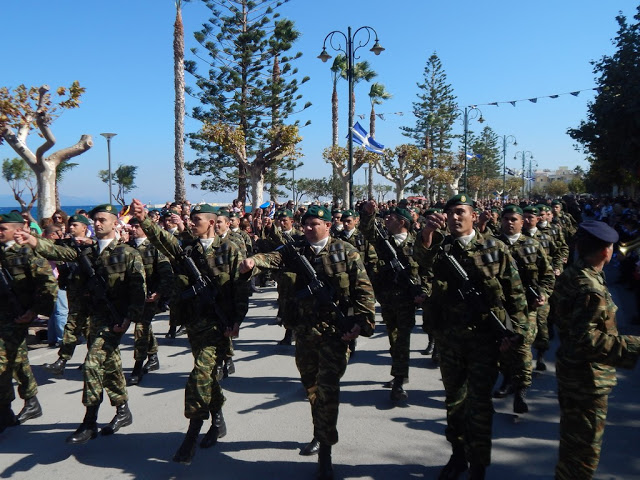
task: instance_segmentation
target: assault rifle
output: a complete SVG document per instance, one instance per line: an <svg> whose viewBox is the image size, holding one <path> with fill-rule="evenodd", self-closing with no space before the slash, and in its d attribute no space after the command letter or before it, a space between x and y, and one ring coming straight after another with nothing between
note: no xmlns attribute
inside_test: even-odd
<svg viewBox="0 0 640 480"><path fill-rule="evenodd" d="M379 225L377 221L374 221L374 227L377 234L383 241L383 244L388 256L390 265L394 273L394 281L397 285L401 282L405 284L409 287L409 291L412 297L421 296L421 290L420 285L413 280L408 270L399 259L396 251L389 241L389 235L387 230Z"/></svg>
<svg viewBox="0 0 640 480"><path fill-rule="evenodd" d="M202 274L196 265L192 257L183 250L180 254L179 259L186 271L189 280L190 286L181 293L181 300L187 300L196 298L200 303L201 311L205 311L209 308L213 308L220 320L224 331L227 328L232 327L225 312L221 308L216 299L218 291L214 283L209 277Z"/></svg>
<svg viewBox="0 0 640 480"><path fill-rule="evenodd" d="M496 315L486 304L480 291L474 287L467 273L454 256L447 252L443 249L444 258L453 274L457 277L459 284L457 291L463 303L468 303L470 310L490 315L491 321L491 328L499 340L507 337L513 344L520 345L524 342L523 336L514 332L511 317L505 312L507 321L505 326Z"/></svg>
<svg viewBox="0 0 640 480"><path fill-rule="evenodd" d="M26 312L20 304L11 285L13 278L8 270L0 265L0 297L3 302L7 302L9 306L9 309L16 319L21 316Z"/></svg>
<svg viewBox="0 0 640 480"><path fill-rule="evenodd" d="M328 306L335 312L337 320L337 326L340 332L345 333L350 332L354 325L353 318L349 319L343 312L334 300L335 291L332 286L327 283L322 281L308 259L295 248L293 243L287 243L276 250L283 249L286 255L293 260L296 272L302 274L307 281L307 285L301 290L296 293L296 297L301 299L311 297L316 298L319 304Z"/></svg>
<svg viewBox="0 0 640 480"><path fill-rule="evenodd" d="M87 279L87 288L95 304L104 305L107 309L111 322L111 326L121 325L124 319L107 296L107 284L104 278L96 272L92 262L88 255L88 248L83 249L78 249L78 267L80 271Z"/></svg>

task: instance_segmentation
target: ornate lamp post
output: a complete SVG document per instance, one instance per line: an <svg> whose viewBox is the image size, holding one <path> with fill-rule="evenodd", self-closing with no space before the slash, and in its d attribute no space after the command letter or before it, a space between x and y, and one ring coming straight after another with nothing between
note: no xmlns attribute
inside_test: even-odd
<svg viewBox="0 0 640 480"><path fill-rule="evenodd" d="M372 27L364 26L359 28L352 33L351 27L348 27L346 34L340 31L332 31L325 37L322 50L318 58L326 63L332 56L326 51L327 41L329 39L329 46L335 51L344 53L347 60L347 76L349 92L348 141L348 198L349 208L353 208L353 137L351 129L353 125L353 111L351 107L354 85L354 70L355 60L360 57L355 55L357 50L368 45L373 35L375 37L374 46L369 50L378 56L384 49L379 43L377 32ZM360 40L356 43L356 37L359 32L366 32L367 36ZM345 43L343 47L343 39Z"/></svg>
<svg viewBox="0 0 640 480"><path fill-rule="evenodd" d="M524 200L526 194L525 187L526 189L525 176L525 163L527 156L531 159L533 159L533 155L531 151L519 151L514 155L514 159L517 159L518 155L521 154L522 160L522 179L523 183L522 188L522 199Z"/></svg>
<svg viewBox="0 0 640 480"><path fill-rule="evenodd" d="M463 139L464 147L464 192L467 193L467 181L468 177L467 166L468 160L467 155L469 120L478 117L478 122L482 124L484 120L482 116L482 112L475 105L464 107L464 110L460 109L455 110L463 113L463 119L464 135Z"/></svg>
<svg viewBox="0 0 640 480"><path fill-rule="evenodd" d="M101 133L101 135L107 139L108 153L108 177L109 195L109 199L108 203L111 204L112 200L112 173L111 166L110 143L111 139L118 134L114 133Z"/></svg>
<svg viewBox="0 0 640 480"><path fill-rule="evenodd" d="M508 145L511 144L517 146L516 138L512 135L503 135L502 137L503 145L502 149L503 157L503 185L502 200L504 204L506 193L506 150Z"/></svg>

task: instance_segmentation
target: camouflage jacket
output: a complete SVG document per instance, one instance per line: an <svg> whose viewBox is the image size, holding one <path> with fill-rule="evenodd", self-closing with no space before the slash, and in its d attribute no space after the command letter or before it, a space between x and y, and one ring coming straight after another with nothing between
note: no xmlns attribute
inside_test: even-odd
<svg viewBox="0 0 640 480"><path fill-rule="evenodd" d="M222 330L221 326L231 326L235 323L241 324L248 310L249 283L246 278L240 276L238 267L244 256L237 245L229 240L222 240L219 236L215 237L211 246L205 250L198 238L184 239L182 248L174 236L158 227L147 217L140 225L150 242L172 261L177 282L179 286L178 297L192 286L194 280L190 280L182 259L184 255L191 257L202 275L210 279L217 292L214 300L217 308L206 308L202 299L194 298L180 301L174 305L184 311L187 329L192 332L199 332L211 329Z"/></svg>
<svg viewBox="0 0 640 480"><path fill-rule="evenodd" d="M516 263L521 280L525 289L525 293L529 302L530 308L540 294L544 295L548 300L552 294L555 282L555 276L550 261L541 244L533 238L525 235L520 235L519 239L512 245L506 235L502 234L495 236L506 245L510 252ZM530 288L534 290L536 294L531 291Z"/></svg>
<svg viewBox="0 0 640 480"><path fill-rule="evenodd" d="M269 229L263 229L264 235L267 240L273 245L273 249L290 241L302 240L304 236L303 232L294 228L286 235L283 230L279 227L274 225Z"/></svg>
<svg viewBox="0 0 640 480"><path fill-rule="evenodd" d="M552 238L556 250L556 254L552 255L554 269L558 268L562 271L569 255L569 248L561 229L562 228L555 224L548 224L544 227L538 224L537 228L540 233L548 235ZM557 259L559 259L559 264Z"/></svg>
<svg viewBox="0 0 640 480"><path fill-rule="evenodd" d="M551 301L556 312L555 321L559 334L560 344L556 356L557 362L556 375L560 387L569 391L577 391L589 394L607 394L616 383L616 367L633 368L640 353L640 337L623 335L618 333L615 315L617 309L608 290L604 274L585 264L583 260L577 260L565 270L558 280Z"/></svg>
<svg viewBox="0 0 640 480"><path fill-rule="evenodd" d="M449 266L444 256L445 251L455 257L467 274L472 284L482 295L486 309L490 309L505 325L507 320L506 313L510 316L515 333L523 333L527 327L527 302L521 279L515 262L506 245L491 236L477 232L466 246L449 235L445 236L437 230L433 235L432 245L427 249L420 241L416 249L416 260L426 269L428 281L432 286L432 292L425 307L428 313L426 317L434 330L456 335L466 331L489 334L493 328L488 312L483 312L469 301L463 301L458 292L462 283Z"/></svg>
<svg viewBox="0 0 640 480"><path fill-rule="evenodd" d="M129 319L132 323L140 321L145 302L146 290L144 267L139 253L127 244L114 239L100 254L97 242L83 250L87 255L91 262L96 274L103 279L106 285L106 297L116 310L120 317ZM36 253L48 259L69 262L74 262L78 260L80 254L77 248L65 245L58 245L44 238L40 238L36 247ZM94 297L85 297L89 302L87 306L92 316L101 319L107 319L109 315L108 309ZM78 270L80 279L85 286L88 282L88 277L80 266ZM116 322L114 318L109 318L110 323Z"/></svg>
<svg viewBox="0 0 640 480"><path fill-rule="evenodd" d="M376 268L377 276L386 281L380 288L376 287L376 295L381 302L391 303L398 301L408 301L412 303L416 293L429 294L429 288L426 279L417 262L414 258L416 242L416 235L410 232L401 244L397 244L393 236L389 235L389 242L396 253L399 260L408 272L414 285L418 286L419 292L413 291L413 288L400 278L395 275L391 265L392 255L386 246L383 238L375 230L376 215L369 215L363 212L360 218L360 230L366 239L374 248L378 259Z"/></svg>
<svg viewBox="0 0 640 480"><path fill-rule="evenodd" d="M562 251L558 247L550 234L538 228L532 233L528 230L523 230L522 233L526 236L537 240L540 245L549 259L552 269L562 271L564 266L563 259L561 255Z"/></svg>
<svg viewBox="0 0 640 480"><path fill-rule="evenodd" d="M235 231L233 230L228 231L231 234L233 234L241 239L244 245L245 255L248 256L252 255L254 249L253 242L250 235L244 230L239 229Z"/></svg>
<svg viewBox="0 0 640 480"><path fill-rule="evenodd" d="M309 260L321 281L325 282L332 288L334 295L333 299L345 315L353 315L354 320L361 328L361 335L372 336L375 325L375 300L371 284L357 250L347 243L329 237L327 245L316 255L306 240L300 242L294 247ZM303 271L298 271L298 266L294 258L286 254L286 250L278 250L270 253L258 254L252 257L257 268L278 269L282 268L288 276L296 293L292 293L294 329L304 334L341 336L336 320L336 312L328 305L321 305L316 297L301 295L308 283Z"/></svg>
<svg viewBox="0 0 640 480"><path fill-rule="evenodd" d="M9 275L8 279L10 291L5 298L0 298L0 328L7 327L11 328L15 327L14 319L29 309L38 314L47 316L51 314L55 304L58 288L49 261L35 254L32 249L14 244L5 249L0 248L0 268ZM8 295L12 295L13 299L9 299Z"/></svg>
<svg viewBox="0 0 640 480"><path fill-rule="evenodd" d="M162 298L167 299L171 297L174 286L174 278L173 271L170 260L148 241L146 238L143 242L138 245L133 241L129 244L140 253L145 271L147 295L156 293Z"/></svg>
<svg viewBox="0 0 640 480"><path fill-rule="evenodd" d="M576 221L571 214L562 211L556 215L554 213L553 223L558 224L562 227L562 231L567 240L570 240L575 234L577 230L578 225Z"/></svg>
<svg viewBox="0 0 640 480"><path fill-rule="evenodd" d="M377 267L378 259L376 251L373 245L365 239L364 235L361 233L357 227L355 230L350 236L347 236L347 232L343 230L335 237L348 243L357 248L364 263L367 269Z"/></svg>

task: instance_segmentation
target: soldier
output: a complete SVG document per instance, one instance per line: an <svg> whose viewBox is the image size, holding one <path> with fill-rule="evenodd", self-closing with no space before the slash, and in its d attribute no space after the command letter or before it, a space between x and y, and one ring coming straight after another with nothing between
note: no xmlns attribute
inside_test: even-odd
<svg viewBox="0 0 640 480"><path fill-rule="evenodd" d="M577 261L567 268L559 278L551 300L557 313L556 322L559 334L560 344L556 354L556 374L558 385L558 396L561 412L559 458L555 471L555 479L560 480L576 479L585 480L592 479L598 465L608 406L608 396L616 382L616 367L633 369L640 353L640 336L620 335L617 329L615 314L617 309L608 290L603 269L610 261L613 253L613 244L618 241L618 232L602 222L592 220L581 223L576 235Z"/></svg>
<svg viewBox="0 0 640 480"><path fill-rule="evenodd" d="M117 210L113 205L105 204L94 208L90 213L93 220L97 242L81 251L70 246L56 245L47 239L39 239L23 232L15 240L22 244L28 244L39 254L50 260L78 261L80 276L90 293L88 309L90 313L90 343L84 366L83 404L87 407L84 420L74 433L67 438L67 443L83 444L97 437L97 415L103 396L103 390L107 391L111 403L116 409L116 414L110 423L101 430L102 435L110 435L131 424L133 419L129 409L125 378L123 373L119 346L122 336L127 330L131 322L138 322L143 312L146 292L144 269L141 258L136 250L116 239L115 231L118 220Z"/></svg>
<svg viewBox="0 0 640 480"><path fill-rule="evenodd" d="M385 217L385 227L389 235L381 228L376 228L376 204L372 200L362 206L360 226L363 234L374 247L378 257L377 273L386 282L377 285L376 296L381 306L382 319L386 325L392 361L391 372L393 379L383 386L391 389L390 399L394 402L404 401L409 397L403 386L409 378L410 342L411 331L415 325L415 315L416 305L422 301L426 292L422 290L422 283L418 273L418 265L413 258L415 241L415 236L410 232L411 224L411 216L406 209L393 207ZM394 270L393 265L396 258L404 273Z"/></svg>
<svg viewBox="0 0 640 480"><path fill-rule="evenodd" d="M559 200L553 200L551 206L552 204L553 223L559 224L562 228L563 233L568 243L570 243L571 239L575 234L577 230L577 222L570 213L563 211L563 203Z"/></svg>
<svg viewBox="0 0 640 480"><path fill-rule="evenodd" d="M338 208L334 208L331 212L332 216L332 226L330 234L332 237L336 237L343 229L343 225L341 220L342 214L342 210Z"/></svg>
<svg viewBox="0 0 640 480"><path fill-rule="evenodd" d="M85 336L89 345L88 332L88 300L84 280L78 275L78 266L76 262L65 262L58 265L59 273L58 281L62 288L66 289L69 307L69 311L63 333L63 338L58 353L58 358L55 362L42 364L46 370L56 375L63 375L67 363L72 357L76 347L80 342L80 337ZM77 214L69 217L69 231L72 237L55 240L56 245L61 245L73 247L77 241L85 241L88 237L89 219L83 215Z"/></svg>
<svg viewBox="0 0 640 480"><path fill-rule="evenodd" d="M420 353L423 355L432 355L432 362L437 365L439 364L439 358L438 349L435 343L435 338L430 327L431 324L426 317L430 314L427 309L424 307L422 312L423 318L422 330L428 335L428 343L426 348ZM425 210L425 217L422 222L424 226L426 223L426 217L435 213L443 213L442 208L437 208L429 208Z"/></svg>
<svg viewBox="0 0 640 480"><path fill-rule="evenodd" d="M222 412L222 407L225 400L222 390L214 373L217 357L228 349L229 337L238 335L240 325L248 309L248 282L240 279L238 267L242 257L237 246L230 242L224 242L215 232L217 216L213 207L206 204L195 206L191 213L193 240L184 242L182 248L174 236L158 228L145 214L144 205L134 198L132 205L132 215L140 221L140 225L151 243L175 263L174 275L183 282L183 296L196 297L181 303L185 310L186 328L194 359L194 367L189 376L185 389L185 417L189 419L189 427L183 442L172 459L180 463L189 464L193 458L198 437L204 421L212 415L212 425L200 443L201 448L209 448L215 445L218 439L226 435L226 425ZM208 279L211 283L206 287L207 291L197 290L205 287L194 278L194 274L201 275L200 280ZM197 272L187 270L187 259L192 260Z"/></svg>
<svg viewBox="0 0 640 480"><path fill-rule="evenodd" d="M145 271L147 290L146 302L141 320L135 324L134 337L134 356L135 364L129 380L131 385L137 385L141 381L144 374L149 372L158 370L160 366L158 356L158 343L153 331L151 324L153 318L158 311L158 306L160 302L170 297L173 291L174 281L173 272L170 261L149 242L137 218L131 218L128 223L132 228L132 245L141 255ZM147 362L143 365L145 358Z"/></svg>
<svg viewBox="0 0 640 480"><path fill-rule="evenodd" d="M253 242L249 234L245 231L240 228L241 214L237 212L229 212L230 224L230 232L236 235L241 237L244 244L244 249L246 253L246 256L251 256L253 253Z"/></svg>
<svg viewBox="0 0 640 480"><path fill-rule="evenodd" d="M301 454L319 453L317 478L321 480L332 479L331 449L338 441L337 423L339 403L339 382L346 369L348 358L348 342L359 335L372 336L375 324L374 299L371 285L357 250L347 243L330 237L331 222L328 208L312 205L302 218L305 240L289 249L263 254L258 254L245 260L241 267L243 272L251 271L254 267L278 269L282 267L293 276L295 291L302 291L310 285L311 272L302 269L300 255L307 260L318 279L329 284L334 294L333 298L326 298L324 302L319 299L319 291L314 295L292 295L296 341L296 363L311 404L314 432L314 439L302 450Z"/></svg>
<svg viewBox="0 0 640 480"><path fill-rule="evenodd" d="M549 260L542 247L538 241L528 236L522 235L523 220L524 212L518 205L506 205L502 212L501 233L496 237L507 245L515 261L527 296L529 313L527 328L523 343L515 348L501 355L501 368L504 380L502 386L493 396L501 398L514 391L513 411L518 414L528 412L528 406L526 402L526 392L531 385L532 365L531 345L537 333L536 313L537 309L546 305L554 287L555 277Z"/></svg>
<svg viewBox="0 0 640 480"><path fill-rule="evenodd" d="M493 409L491 395L497 377L499 351L509 349L516 341L517 335L526 332L526 299L517 269L507 247L495 239L478 232L473 228L477 215L474 210L472 200L464 194L453 196L445 205L444 214L434 213L428 217L416 250L416 259L427 271L433 289L427 301L428 318L440 352L440 368L446 395L447 424L446 436L452 447L452 456L439 475L439 479L457 479L470 468L469 478L473 480L484 479L486 469L491 459L491 436ZM503 326L508 324L509 317L514 326L514 334L504 332ZM449 227L450 234L446 235L437 230ZM460 276L461 269L468 280Z"/></svg>
<svg viewBox="0 0 640 480"><path fill-rule="evenodd" d="M13 237L22 229L24 221L19 212L0 215L0 432L4 431L6 427L20 424L42 415L42 410L37 397L37 385L29 363L26 342L28 325L40 314L49 316L54 308L57 291L57 284L49 264L45 259L37 256L28 248L19 248ZM18 380L18 393L24 400L24 406L16 418L11 406L15 396L12 383L12 375Z"/></svg>

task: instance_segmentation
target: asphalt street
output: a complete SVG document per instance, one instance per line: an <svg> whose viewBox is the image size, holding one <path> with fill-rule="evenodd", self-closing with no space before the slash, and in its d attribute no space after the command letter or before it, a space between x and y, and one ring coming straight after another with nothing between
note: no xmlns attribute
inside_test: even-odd
<svg viewBox="0 0 640 480"><path fill-rule="evenodd" d="M171 462L189 424L183 415L184 385L193 363L186 336L171 340L163 338L168 328L168 315L159 315L152 324L159 337L161 370L146 375L139 386L129 387L130 405L135 422L111 437L99 437L82 446L67 445L64 440L79 425L85 412L81 402L82 374L79 368L87 348L79 345L62 378L51 378L40 365L56 359L56 349L42 348L30 350L30 360L40 387L38 395L45 415L0 433L0 478L25 479L170 479L207 478L233 480L256 479L315 479L316 458L299 456L299 449L312 438L311 413L294 364L294 347L276 345L285 330L273 324L275 313L275 288L268 288L251 298L250 310L236 343L236 373L222 382L227 401L223 410L229 432L213 449L198 449L190 467ZM361 339L343 379L339 422L340 442L332 450L336 479L435 479L451 453L444 436L445 425L444 394L439 371L428 358L419 353L428 343L419 314L412 345L408 404L394 407L381 383L390 379L390 360L385 329L379 315L375 336ZM557 456L559 410L557 402L553 360L548 371L536 373L529 397L530 412L515 419L512 413L512 398L495 400L493 462L487 473L487 479L551 480ZM598 479L640 479L640 458L637 454L640 426L640 380L638 371L619 371L619 385L612 393ZM630 323L634 301L622 286L612 284L622 333L640 333L640 327ZM132 338L128 334L121 348L126 377L133 366ZM116 411L105 401L99 413L99 423L105 425ZM16 413L22 406L21 399L12 404Z"/></svg>

